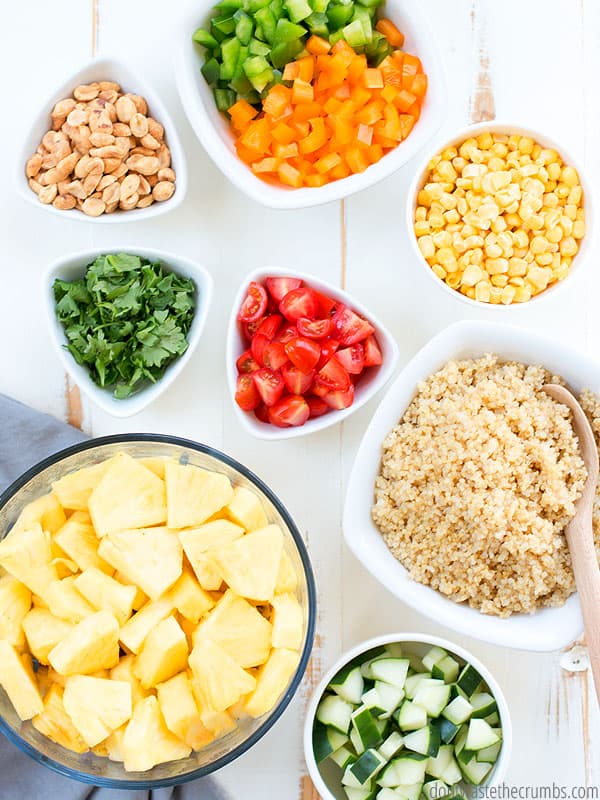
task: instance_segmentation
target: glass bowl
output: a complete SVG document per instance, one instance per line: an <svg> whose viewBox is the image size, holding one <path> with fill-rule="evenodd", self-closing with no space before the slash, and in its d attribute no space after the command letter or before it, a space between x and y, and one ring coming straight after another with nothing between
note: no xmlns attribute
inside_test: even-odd
<svg viewBox="0 0 600 800"><path fill-rule="evenodd" d="M184 759L161 764L144 773L126 773L122 764L90 753L76 754L56 744L37 731L30 722L21 722L4 691L0 687L0 730L20 749L38 762L61 774L85 783L118 789L153 789L187 782L206 775L228 764L248 750L270 729L286 708L297 690L306 668L313 642L316 612L316 595L314 579L308 555L299 531L283 505L271 490L248 469L228 456L210 447L177 437L149 434L129 434L98 438L69 447L38 463L12 484L0 497L0 540L7 534L24 505L51 490L51 483L68 472L96 464L122 451L133 457L169 457L227 475L234 485L247 487L259 495L270 523L279 524L284 532L284 547L291 559L298 577L297 596L304 612L304 636L297 668L287 688L271 711L257 719L239 719L237 729Z"/></svg>

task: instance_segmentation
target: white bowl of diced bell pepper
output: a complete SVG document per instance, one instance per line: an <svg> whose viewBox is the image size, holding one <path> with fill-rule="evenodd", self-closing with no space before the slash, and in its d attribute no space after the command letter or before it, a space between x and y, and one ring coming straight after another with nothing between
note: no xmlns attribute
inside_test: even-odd
<svg viewBox="0 0 600 800"><path fill-rule="evenodd" d="M465 648L434 636L412 633L396 633L370 639L347 651L324 676L310 700L304 728L305 756L311 778L320 796L326 800L432 800L466 795L501 784L506 774L512 749L512 727L508 707L502 690L487 668Z"/></svg>

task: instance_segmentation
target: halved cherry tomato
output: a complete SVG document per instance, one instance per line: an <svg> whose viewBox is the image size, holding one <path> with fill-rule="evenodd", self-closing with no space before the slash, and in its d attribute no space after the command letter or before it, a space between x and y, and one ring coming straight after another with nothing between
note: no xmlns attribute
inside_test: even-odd
<svg viewBox="0 0 600 800"><path fill-rule="evenodd" d="M298 330L296 326L292 324L288 324L279 330L275 338L276 341L280 341L284 344L291 340L299 335Z"/></svg>
<svg viewBox="0 0 600 800"><path fill-rule="evenodd" d="M259 369L260 366L254 357L251 350L248 349L237 359L236 364L238 373L251 373Z"/></svg>
<svg viewBox="0 0 600 800"><path fill-rule="evenodd" d="M309 406L310 412L310 418L315 418L323 415L328 412L330 408L326 402L322 398L315 396L309 396L305 399Z"/></svg>
<svg viewBox="0 0 600 800"><path fill-rule="evenodd" d="M365 339L375 331L374 327L367 321L346 306L339 306L332 318L332 325L334 334L342 345L348 346Z"/></svg>
<svg viewBox="0 0 600 800"><path fill-rule="evenodd" d="M279 369L288 362L288 356L282 342L271 341L265 347L262 354L264 366L277 371Z"/></svg>
<svg viewBox="0 0 600 800"><path fill-rule="evenodd" d="M329 339L321 343L321 356L319 361L317 365L317 370L321 369L330 359L335 353L338 349L340 344L337 340L333 339Z"/></svg>
<svg viewBox="0 0 600 800"><path fill-rule="evenodd" d="M331 316L331 312L335 309L338 304L336 300L327 295L316 290L313 290L317 297L320 308L323 316L327 317Z"/></svg>
<svg viewBox="0 0 600 800"><path fill-rule="evenodd" d="M269 339L264 334L256 333L253 338L251 344L251 352L255 360L260 366L264 366L264 362L263 357L265 348L269 343Z"/></svg>
<svg viewBox="0 0 600 800"><path fill-rule="evenodd" d="M289 292L302 286L302 281L301 279L284 276L280 276L278 277L270 277L266 279L266 286L269 293L277 303L280 303L284 296Z"/></svg>
<svg viewBox="0 0 600 800"><path fill-rule="evenodd" d="M326 387L331 391L346 391L351 382L349 375L336 356L332 356L325 366L317 373L316 380L322 385Z"/></svg>
<svg viewBox="0 0 600 800"><path fill-rule="evenodd" d="M290 291L285 296L280 303L279 310L289 321L294 322L303 317L307 317L311 319L317 318L319 314L319 305L317 297L314 291L306 287L302 287Z"/></svg>
<svg viewBox="0 0 600 800"><path fill-rule="evenodd" d="M349 386L345 391L331 391L323 397L324 402L332 409L340 410L351 406L354 400L354 386L351 382Z"/></svg>
<svg viewBox="0 0 600 800"><path fill-rule="evenodd" d="M265 288L255 282L251 282L248 288L246 296L243 301L238 315L238 319L243 322L251 322L257 320L264 315L267 305L268 298Z"/></svg>
<svg viewBox="0 0 600 800"><path fill-rule="evenodd" d="M365 351L362 343L359 342L351 346L337 351L336 357L344 367L349 374L353 375L359 375L362 371L365 365Z"/></svg>
<svg viewBox="0 0 600 800"><path fill-rule="evenodd" d="M258 406L254 410L256 417L261 421L265 423L270 423L269 414L269 409L264 403L260 402Z"/></svg>
<svg viewBox="0 0 600 800"><path fill-rule="evenodd" d="M381 351L375 337L371 334L364 342L364 363L365 367L382 365L383 358Z"/></svg>
<svg viewBox="0 0 600 800"><path fill-rule="evenodd" d="M253 337L264 320L264 318L262 317L257 320L250 322L241 322L241 326L242 332L248 343L251 343Z"/></svg>
<svg viewBox="0 0 600 800"><path fill-rule="evenodd" d="M263 319L259 327L257 328L256 335L261 334L266 336L270 340L274 338L281 325L282 317L278 314L271 314Z"/></svg>
<svg viewBox="0 0 600 800"><path fill-rule="evenodd" d="M256 387L259 395L264 404L269 407L275 404L279 399L284 391L285 385L279 371L274 371L268 368L262 368L251 375Z"/></svg>
<svg viewBox="0 0 600 800"><path fill-rule="evenodd" d="M302 395L309 391L314 380L315 372L304 373L291 363L286 363L281 369L281 373L285 384L288 391L292 394Z"/></svg>
<svg viewBox="0 0 600 800"><path fill-rule="evenodd" d="M260 401L260 397L251 375L245 374L241 374L238 378L236 388L235 399L239 407L246 411L250 411L256 408Z"/></svg>
<svg viewBox="0 0 600 800"><path fill-rule="evenodd" d="M330 334L332 326L331 321L329 318L314 320L302 317L297 322L298 331L301 336L313 339L321 339L326 337Z"/></svg>
<svg viewBox="0 0 600 800"><path fill-rule="evenodd" d="M304 373L309 373L315 368L319 360L321 353L321 349L317 343L313 340L300 337L295 337L285 344L285 351L290 361Z"/></svg>
<svg viewBox="0 0 600 800"><path fill-rule="evenodd" d="M307 402L302 396L296 395L288 395L279 400L276 404L269 409L269 418L272 423L280 427L288 427L304 425L310 415L310 408Z"/></svg>

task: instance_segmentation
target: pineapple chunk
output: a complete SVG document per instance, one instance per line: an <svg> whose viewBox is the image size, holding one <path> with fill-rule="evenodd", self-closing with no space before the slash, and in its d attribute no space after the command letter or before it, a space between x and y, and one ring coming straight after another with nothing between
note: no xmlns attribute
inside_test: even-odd
<svg viewBox="0 0 600 800"><path fill-rule="evenodd" d="M170 590L169 595L173 602L174 606L180 614L188 620L197 624L200 618L214 607L215 602L211 596L199 586L194 577L187 572L184 571L180 578Z"/></svg>
<svg viewBox="0 0 600 800"><path fill-rule="evenodd" d="M179 739L167 728L156 697L150 696L137 703L134 709L133 715L126 728L121 743L125 771L136 772L146 771L159 764L184 758L190 755L191 748Z"/></svg>
<svg viewBox="0 0 600 800"><path fill-rule="evenodd" d="M232 497L233 491L228 476L189 465L184 465L171 461L165 465L165 475L167 494L167 523L170 528L181 528L199 525L226 505Z"/></svg>
<svg viewBox="0 0 600 800"><path fill-rule="evenodd" d="M234 719L228 711L217 712L207 707L201 710L200 718L202 723L205 727L216 738L220 738L224 736L228 733L236 729L237 725Z"/></svg>
<svg viewBox="0 0 600 800"><path fill-rule="evenodd" d="M77 565L81 571L93 566L112 576L113 570L98 554L98 539L88 514L82 511L76 511L72 515L54 536L54 541Z"/></svg>
<svg viewBox="0 0 600 800"><path fill-rule="evenodd" d="M247 713L254 718L260 717L272 709L287 686L299 663L299 652L286 649L274 649L269 659L260 669L258 675L258 682L255 690L248 699L245 706Z"/></svg>
<svg viewBox="0 0 600 800"><path fill-rule="evenodd" d="M180 542L176 534L164 527L158 527L134 530L125 530L108 534L100 543L99 553L106 561L123 574L153 600L158 599L166 590L172 586L182 573L183 554Z"/></svg>
<svg viewBox="0 0 600 800"><path fill-rule="evenodd" d="M52 484L53 490L64 508L77 511L87 511L90 496L110 466L113 459L108 459L98 464L78 470L63 476Z"/></svg>
<svg viewBox="0 0 600 800"><path fill-rule="evenodd" d="M252 692L256 685L256 679L241 668L220 646L208 639L204 639L195 645L190 655L189 663L192 670L195 682L206 699L206 704L215 711L223 711L237 702L242 695Z"/></svg>
<svg viewBox="0 0 600 800"><path fill-rule="evenodd" d="M31 608L31 591L22 583L8 574L0 577L0 637L16 647L22 647L25 643L22 626L23 620Z"/></svg>
<svg viewBox="0 0 600 800"><path fill-rule="evenodd" d="M243 528L227 520L214 520L194 529L180 532L179 537L185 553L202 588L209 591L219 589L223 581L223 577L220 570L217 566L212 551L216 547L221 546L241 538L244 534Z"/></svg>
<svg viewBox="0 0 600 800"><path fill-rule="evenodd" d="M86 675L73 675L67 678L63 698L64 708L83 739L90 748L96 746L132 717L132 704L131 687L128 682L93 677Z"/></svg>
<svg viewBox="0 0 600 800"><path fill-rule="evenodd" d="M117 729L105 740L104 744L107 752L107 756L110 760L115 761L122 762L123 760L122 743L127 724L125 724Z"/></svg>
<svg viewBox="0 0 600 800"><path fill-rule="evenodd" d="M72 576L79 571L76 563L67 558L60 556L52 559L51 564L56 567L59 580Z"/></svg>
<svg viewBox="0 0 600 800"><path fill-rule="evenodd" d="M131 652L136 654L140 652L143 644L150 631L154 629L158 623L167 617L173 611L174 607L172 600L168 594L164 597L155 602L149 602L140 609L137 613L132 616L122 628L120 634L120 640L124 647Z"/></svg>
<svg viewBox="0 0 600 800"><path fill-rule="evenodd" d="M160 622L150 631L136 660L133 667L134 674L140 681L143 688L147 689L167 680L187 666L188 646L185 634L177 622L174 616L170 616Z"/></svg>
<svg viewBox="0 0 600 800"><path fill-rule="evenodd" d="M43 530L53 534L57 532L66 521L66 516L64 510L55 493L51 493L44 495L29 503L22 510L9 535L13 533L31 528L34 524L39 524Z"/></svg>
<svg viewBox="0 0 600 800"><path fill-rule="evenodd" d="M51 583L43 593L42 598L53 615L72 623L77 623L94 613L94 609L78 590L75 584L75 578L71 576Z"/></svg>
<svg viewBox="0 0 600 800"><path fill-rule="evenodd" d="M295 595L288 593L279 595L275 595L272 601L273 611L272 620L273 624L272 643L273 647L294 650L298 650L302 644L304 626L302 609Z"/></svg>
<svg viewBox="0 0 600 800"><path fill-rule="evenodd" d="M165 457L143 457L138 459L138 462L151 471L159 477L164 480L165 476L165 464L169 459Z"/></svg>
<svg viewBox="0 0 600 800"><path fill-rule="evenodd" d="M113 460L98 484L93 490L89 499L88 507L97 535L103 537L112 532L133 528L163 524L166 520L165 483L154 473L126 454L120 453Z"/></svg>
<svg viewBox="0 0 600 800"><path fill-rule="evenodd" d="M55 616L49 610L38 608L32 608L23 619L23 628L31 654L41 663L47 665L49 652L72 631L73 625L66 621Z"/></svg>
<svg viewBox="0 0 600 800"><path fill-rule="evenodd" d="M201 722L200 713L193 695L191 684L186 674L182 672L165 682L158 685L157 690L159 704L167 726L171 732L194 750L199 750L214 740L214 736Z"/></svg>
<svg viewBox="0 0 600 800"><path fill-rule="evenodd" d="M84 753L88 751L88 747L71 720L64 707L63 698L63 689L56 684L51 686L44 699L44 707L42 712L33 718L32 724L39 732L58 744L77 753Z"/></svg>
<svg viewBox="0 0 600 800"><path fill-rule="evenodd" d="M148 602L148 598L142 590L138 587L133 587L136 589L136 593L133 604L133 610L137 611L144 605ZM112 576L116 580L123 584L129 584L129 579L121 572L117 571ZM112 574L112 568L111 571Z"/></svg>
<svg viewBox="0 0 600 800"><path fill-rule="evenodd" d="M297 575L290 556L284 549L282 553L275 589L275 594L282 594L295 591L297 584Z"/></svg>
<svg viewBox="0 0 600 800"><path fill-rule="evenodd" d="M108 610L113 613L121 627L131 617L134 600L137 592L136 587L120 583L94 567L90 567L74 579L74 585L83 597L97 610Z"/></svg>
<svg viewBox="0 0 600 800"><path fill-rule="evenodd" d="M11 531L9 535L0 542L0 564L5 570L24 584L35 594L41 595L51 582L58 580L58 574L55 566L51 564L53 558L50 535L43 531L40 523L34 523L31 528L25 530Z"/></svg>
<svg viewBox="0 0 600 800"><path fill-rule="evenodd" d="M257 610L244 599L239 597L233 591L227 590L213 611L198 627L193 637L194 644L200 646L205 639L209 639L217 644L242 668L254 667L267 661L271 647L271 625Z"/></svg>
<svg viewBox="0 0 600 800"><path fill-rule="evenodd" d="M270 601L273 596L279 570L283 545L283 534L278 525L270 525L214 550L214 556L226 583L238 595L257 601Z"/></svg>
<svg viewBox="0 0 600 800"><path fill-rule="evenodd" d="M5 640L0 640L0 684L3 688L21 720L27 720L43 712L43 702L37 686L31 664L31 658L26 655L20 656L13 646Z"/></svg>
<svg viewBox="0 0 600 800"><path fill-rule="evenodd" d="M110 669L118 664L119 656L119 625L114 616L108 611L100 611L87 617L75 626L49 653L48 660L51 666L59 673L66 676L77 674L88 674L104 668Z"/></svg>
<svg viewBox="0 0 600 800"><path fill-rule="evenodd" d="M119 681L126 681L130 683L131 687L132 700L134 707L139 700L148 696L150 692L144 689L134 673L135 656L130 654L126 656L121 657L118 664L110 671L110 675L111 679Z"/></svg>
<svg viewBox="0 0 600 800"><path fill-rule="evenodd" d="M268 526L268 520L260 499L255 493L244 487L239 486L235 488L232 497L226 508L227 514L230 519L250 532Z"/></svg>

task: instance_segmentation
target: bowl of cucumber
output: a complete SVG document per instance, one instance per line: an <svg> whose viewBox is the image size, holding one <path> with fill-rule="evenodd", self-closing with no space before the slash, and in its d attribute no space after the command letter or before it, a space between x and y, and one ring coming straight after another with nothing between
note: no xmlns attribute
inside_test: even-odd
<svg viewBox="0 0 600 800"><path fill-rule="evenodd" d="M304 727L305 757L312 781L323 800L432 800L473 796L477 787L499 786L505 776L512 748L512 728L508 707L502 690L487 668L464 648L434 636L411 633L397 633L370 639L347 651L325 675L311 698Z"/></svg>

